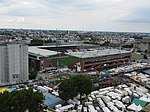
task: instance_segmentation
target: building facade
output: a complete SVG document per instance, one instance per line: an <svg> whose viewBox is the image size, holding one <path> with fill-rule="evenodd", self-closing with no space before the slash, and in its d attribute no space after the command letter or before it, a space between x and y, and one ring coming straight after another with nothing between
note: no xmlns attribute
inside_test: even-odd
<svg viewBox="0 0 150 112"><path fill-rule="evenodd" d="M125 64L129 63L131 59L131 53L132 52L123 50L115 49L106 49L104 50L94 50L92 51L78 52L71 53L67 54L78 58L78 60L74 63L69 66L69 68L74 69L79 72L83 72L97 70L101 70L115 67Z"/></svg>
<svg viewBox="0 0 150 112"><path fill-rule="evenodd" d="M136 42L134 45L135 50L136 49L144 52L145 51L150 52L150 37L143 37L143 40L140 42Z"/></svg>
<svg viewBox="0 0 150 112"><path fill-rule="evenodd" d="M1 43L0 46L0 83L8 83L12 84L15 83L24 82L28 80L28 46L23 44L18 43L14 43L12 42L10 43Z"/></svg>

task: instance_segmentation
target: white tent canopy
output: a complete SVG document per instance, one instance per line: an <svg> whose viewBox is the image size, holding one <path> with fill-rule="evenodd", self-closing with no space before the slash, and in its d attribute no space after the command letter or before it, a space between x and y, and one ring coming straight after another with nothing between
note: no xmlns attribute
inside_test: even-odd
<svg viewBox="0 0 150 112"><path fill-rule="evenodd" d="M60 112L61 111L67 110L73 107L75 105L69 104L71 105L67 105L59 108Z"/></svg>
<svg viewBox="0 0 150 112"><path fill-rule="evenodd" d="M127 108L131 110L137 111L141 111L142 107L139 105L140 106L136 106L134 103L129 106Z"/></svg>
<svg viewBox="0 0 150 112"><path fill-rule="evenodd" d="M150 102L150 97L143 96L139 99L145 101L146 102Z"/></svg>

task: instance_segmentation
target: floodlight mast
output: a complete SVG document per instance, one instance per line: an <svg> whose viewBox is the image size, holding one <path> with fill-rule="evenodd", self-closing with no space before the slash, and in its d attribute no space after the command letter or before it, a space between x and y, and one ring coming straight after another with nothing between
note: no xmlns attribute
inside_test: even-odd
<svg viewBox="0 0 150 112"><path fill-rule="evenodd" d="M57 57L56 70L57 68L57 75L59 75L58 70L58 64L59 66L58 57L58 44L57 31L57 27L56 29L56 45Z"/></svg>

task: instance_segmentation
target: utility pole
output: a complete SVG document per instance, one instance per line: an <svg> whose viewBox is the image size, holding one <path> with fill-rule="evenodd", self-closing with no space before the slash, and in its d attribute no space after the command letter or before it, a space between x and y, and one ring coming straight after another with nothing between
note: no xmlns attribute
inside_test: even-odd
<svg viewBox="0 0 150 112"><path fill-rule="evenodd" d="M56 44L57 56L57 61L56 65L57 63L56 67L57 71L57 76L58 74L58 68L59 64L58 57L58 45L57 32L57 27L56 29Z"/></svg>
<svg viewBox="0 0 150 112"><path fill-rule="evenodd" d="M59 63L60 65L59 60L60 57L58 49L59 47L58 35L57 32L58 34L57 29L56 27L56 43L57 55L57 77L58 75L61 81L61 77L59 71Z"/></svg>

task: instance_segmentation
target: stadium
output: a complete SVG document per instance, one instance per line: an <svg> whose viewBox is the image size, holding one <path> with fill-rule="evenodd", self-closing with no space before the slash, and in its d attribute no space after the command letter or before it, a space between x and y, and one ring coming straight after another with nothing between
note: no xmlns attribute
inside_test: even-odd
<svg viewBox="0 0 150 112"><path fill-rule="evenodd" d="M84 50L83 47L81 50L81 46L77 45L62 45L60 46L39 46L29 47L29 63L30 69L33 69L39 71L43 69L50 69L59 67L60 68L67 67L78 72L83 72L96 70L101 69L105 69L117 66L130 62L131 57L131 53L132 52L118 49L107 49L101 48L94 46L84 46Z"/></svg>

